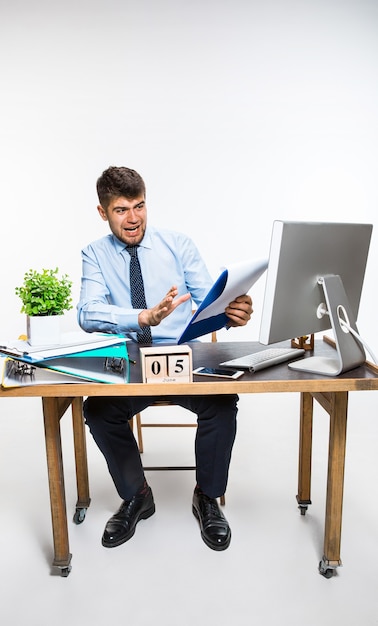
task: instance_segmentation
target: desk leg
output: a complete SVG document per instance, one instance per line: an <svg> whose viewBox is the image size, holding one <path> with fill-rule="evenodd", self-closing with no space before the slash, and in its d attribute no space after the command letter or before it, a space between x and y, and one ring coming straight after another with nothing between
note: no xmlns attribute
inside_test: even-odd
<svg viewBox="0 0 378 626"><path fill-rule="evenodd" d="M311 476L312 454L312 440L313 418L313 399L311 393L301 393L300 400L300 424L299 447L298 482L298 491L297 500L301 515L305 515L308 507L311 503Z"/></svg>
<svg viewBox="0 0 378 626"><path fill-rule="evenodd" d="M60 426L60 418L71 403L72 399L47 397L42 399L43 408L48 475L50 494L50 501L52 520L54 547L54 556L53 565L60 568L62 576L68 576L71 569L70 562L72 556L69 551L69 546L67 520L62 453Z"/></svg>
<svg viewBox="0 0 378 626"><path fill-rule="evenodd" d="M324 555L318 566L320 573L327 578L332 577L335 569L342 564L340 557L342 514L346 440L348 397L348 392L336 392L329 394L321 394L323 398L327 398L329 403L330 424L329 445L327 491L324 548Z"/></svg>
<svg viewBox="0 0 378 626"><path fill-rule="evenodd" d="M76 470L76 478L78 499L76 505L76 509L73 520L77 525L84 521L87 509L90 504L89 486L85 428L83 418L83 398L77 397L72 400L72 416L74 443Z"/></svg>

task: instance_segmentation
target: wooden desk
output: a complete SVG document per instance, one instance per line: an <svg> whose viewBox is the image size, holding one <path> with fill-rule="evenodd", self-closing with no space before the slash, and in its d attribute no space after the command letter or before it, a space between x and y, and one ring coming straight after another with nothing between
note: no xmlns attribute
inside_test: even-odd
<svg viewBox="0 0 378 626"><path fill-rule="evenodd" d="M298 486L297 500L300 511L303 516L311 502L311 469L313 401L317 401L330 416L327 490L325 518L324 551L319 566L320 573L329 579L341 563L340 554L348 396L349 391L378 390L378 376L369 366L364 366L335 378L297 372L288 369L286 364L276 366L255 374L247 373L237 381L194 376L193 383L157 384L141 384L138 345L129 343L130 358L138 361L136 365L131 364L130 385L85 383L0 389L0 397L42 397L54 548L53 566L60 568L62 576L67 576L71 569L71 557L69 546L60 425L60 419L71 405L72 412L78 498L74 518L75 523L82 523L90 503L85 433L82 415L83 396L157 395L206 395L223 394L299 392L301 396ZM263 349L257 342L203 343L192 343L194 368L202 365L215 366L225 360ZM320 341L316 343L315 354L331 353L333 348Z"/></svg>

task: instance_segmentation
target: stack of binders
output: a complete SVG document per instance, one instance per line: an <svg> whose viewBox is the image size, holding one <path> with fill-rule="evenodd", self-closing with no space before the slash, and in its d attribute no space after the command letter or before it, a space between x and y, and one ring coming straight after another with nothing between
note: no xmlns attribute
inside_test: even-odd
<svg viewBox="0 0 378 626"><path fill-rule="evenodd" d="M63 337L63 341L59 346L43 347L31 347L27 341L17 340L0 346L1 385L5 388L20 386L43 384L57 384L86 382L117 383L129 383L129 363L127 346L125 337L114 335L91 334L80 331L73 333L66 333Z"/></svg>

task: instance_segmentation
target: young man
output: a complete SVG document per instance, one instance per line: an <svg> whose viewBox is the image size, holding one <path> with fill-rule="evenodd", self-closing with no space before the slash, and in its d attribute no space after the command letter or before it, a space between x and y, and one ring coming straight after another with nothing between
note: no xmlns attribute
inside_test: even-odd
<svg viewBox="0 0 378 626"><path fill-rule="evenodd" d="M140 343L176 341L191 317L192 299L198 306L206 295L213 282L199 253L192 240L180 233L147 226L146 192L144 182L138 173L126 167L109 167L97 180L97 190L99 201L98 211L102 219L108 222L111 233L88 246L82 252L83 270L78 316L79 323L85 331L123 334ZM106 524L101 543L106 547L118 546L132 537L139 519L148 519L155 511L153 495L146 481L136 441L129 425L129 420L152 403L156 397L90 397L85 401L84 412L87 425L104 456L117 491L123 501L119 509ZM175 403L197 414L198 424L195 444L197 484L193 494L192 510L199 523L203 540L213 550L224 550L230 545L231 530L216 501L226 490L231 453L236 431L237 395L222 396L175 396ZM252 302L249 296L241 295L225 309L229 327L246 325L252 315ZM136 296L134 290L136 255L139 259L145 294Z"/></svg>

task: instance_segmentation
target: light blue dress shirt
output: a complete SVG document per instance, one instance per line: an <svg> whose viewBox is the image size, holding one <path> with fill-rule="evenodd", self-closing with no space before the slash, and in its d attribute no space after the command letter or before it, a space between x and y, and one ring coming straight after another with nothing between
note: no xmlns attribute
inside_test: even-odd
<svg viewBox="0 0 378 626"><path fill-rule="evenodd" d="M90 244L82 250L82 275L80 299L77 309L79 325L87 332L98 332L122 334L136 340L136 332L141 329L138 324L138 315L140 310L132 308L130 294L129 272L130 256L124 243L117 239L112 233ZM138 250L145 290L147 307L151 308L160 302L173 285L177 286L179 296L189 292L194 302L199 306L211 287L213 281L193 241L185 235L177 232L147 226L146 232ZM182 304L158 325L151 328L153 342L176 342L191 318L193 302L189 300Z"/></svg>

